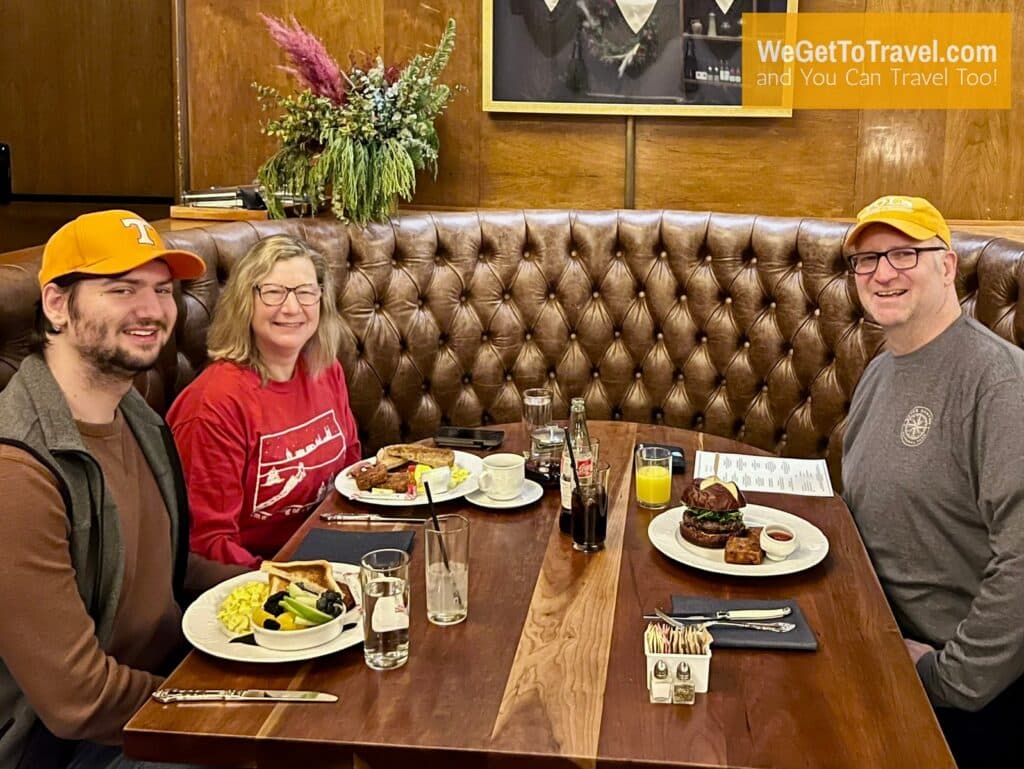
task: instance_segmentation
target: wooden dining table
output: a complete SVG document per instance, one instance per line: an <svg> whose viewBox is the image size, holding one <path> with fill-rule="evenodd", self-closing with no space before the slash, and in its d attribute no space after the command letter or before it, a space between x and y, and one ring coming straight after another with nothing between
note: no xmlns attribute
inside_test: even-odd
<svg viewBox="0 0 1024 769"><path fill-rule="evenodd" d="M559 491L552 488L535 504L511 510L484 509L461 499L439 505L439 512L461 512L471 520L469 617L450 628L432 625L425 619L423 533L417 531L412 549L410 655L405 667L380 673L365 666L361 645L310 661L273 664L228 662L194 650L165 682L168 687L311 689L337 694L337 704L245 703L163 705L150 701L132 718L124 733L126 755L142 759L243 767L297 766L444 767L720 767L941 768L955 766L849 511L839 498L748 492L748 501L781 509L815 524L830 541L825 560L800 573L764 578L721 575L685 565L657 552L648 539L648 525L656 514L637 507L631 460L638 441L682 446L691 468L696 450L761 454L758 450L724 438L660 426L615 422L590 422L591 435L601 440L601 459L611 465L606 549L592 555L575 551L559 527ZM730 599L796 599L818 641L816 652L715 648L708 691L692 705L650 704L643 647L644 614L669 605L672 594ZM352 531L417 529L418 525L327 524L314 514L280 554L287 559L313 526ZM318 511L395 512L346 499L333 491ZM501 451L521 452L528 444L521 425L499 425L506 433ZM691 478L691 469L673 477L673 500ZM421 506L396 512L425 514Z"/></svg>

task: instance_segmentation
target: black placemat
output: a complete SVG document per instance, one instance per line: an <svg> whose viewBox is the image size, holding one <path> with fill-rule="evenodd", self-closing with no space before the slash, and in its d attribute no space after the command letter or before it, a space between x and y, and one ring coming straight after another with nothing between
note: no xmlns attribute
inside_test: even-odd
<svg viewBox="0 0 1024 769"><path fill-rule="evenodd" d="M332 562L352 564L358 566L363 556L370 551L387 548L393 548L411 552L414 540L415 531L352 532L316 528L311 530L292 556L292 560L306 560L325 559Z"/></svg>
<svg viewBox="0 0 1024 769"><path fill-rule="evenodd" d="M788 633L778 633L718 625L711 626L709 630L714 638L713 647L730 648L757 648L787 650L813 651L817 649L817 639L796 601L792 599L750 600L729 600L711 597L671 595L672 614L710 614L716 611L750 609L763 609L789 607L793 610L790 615L775 621L792 622L797 627Z"/></svg>

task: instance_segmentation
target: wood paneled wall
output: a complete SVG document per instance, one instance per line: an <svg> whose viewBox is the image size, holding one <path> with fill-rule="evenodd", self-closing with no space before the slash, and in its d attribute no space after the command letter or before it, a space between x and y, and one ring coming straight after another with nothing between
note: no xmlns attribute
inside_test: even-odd
<svg viewBox="0 0 1024 769"><path fill-rule="evenodd" d="M174 152L170 14L169 0L3 0L0 4L0 140L12 147L13 185L15 193L28 194L146 196L171 197L174 193Z"/></svg>
<svg viewBox="0 0 1024 769"><path fill-rule="evenodd" d="M251 81L287 86L287 80L273 65L284 62L256 14L295 14L343 63L350 47L370 51L379 46L386 60L404 60L438 38L446 17L455 16L459 26L455 53L446 73L446 82L465 85L439 127L442 147L438 178L420 177L414 206L436 207L622 207L624 194L625 118L485 114L481 109L480 0L336 0L316 2L312 0L187 0L192 187L250 182L272 146L258 131L259 113ZM878 195L896 191L929 197L951 219L1024 220L1024 98L1024 63L1014 64L1014 108L1008 111L796 111L791 119L636 118L636 208L704 209L784 215L849 216ZM803 0L801 11L1014 11L1012 0ZM1024 15L1015 15L1014 49L1024 51Z"/></svg>

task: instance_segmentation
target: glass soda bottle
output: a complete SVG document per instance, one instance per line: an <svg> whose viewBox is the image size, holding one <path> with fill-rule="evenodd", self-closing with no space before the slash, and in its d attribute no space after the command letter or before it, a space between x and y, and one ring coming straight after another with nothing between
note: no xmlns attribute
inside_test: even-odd
<svg viewBox="0 0 1024 769"><path fill-rule="evenodd" d="M589 478L593 472L594 461L591 441L586 423L585 400L581 397L571 399L570 418L566 438L567 444L570 440L576 461L577 473L580 479ZM561 465L560 489L561 493L561 510L559 520L560 530L566 534L571 533L572 495L575 482L573 475L568 445L563 451Z"/></svg>

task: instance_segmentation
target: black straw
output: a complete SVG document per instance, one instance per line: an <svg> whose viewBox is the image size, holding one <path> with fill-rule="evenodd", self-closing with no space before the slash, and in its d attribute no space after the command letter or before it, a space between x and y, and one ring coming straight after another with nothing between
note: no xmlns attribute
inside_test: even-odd
<svg viewBox="0 0 1024 769"><path fill-rule="evenodd" d="M571 441L567 435L565 444L569 453L571 469L575 482L575 487L573 491L578 497L582 504L583 500L582 491L578 474L577 464L571 442Z"/></svg>
<svg viewBox="0 0 1024 769"><path fill-rule="evenodd" d="M445 568L450 574L451 570L445 544L443 539L440 535L441 531L438 519L435 512L434 505L429 482L424 478L424 487L428 500L429 513L433 522L434 527L439 535L438 539Z"/></svg>

